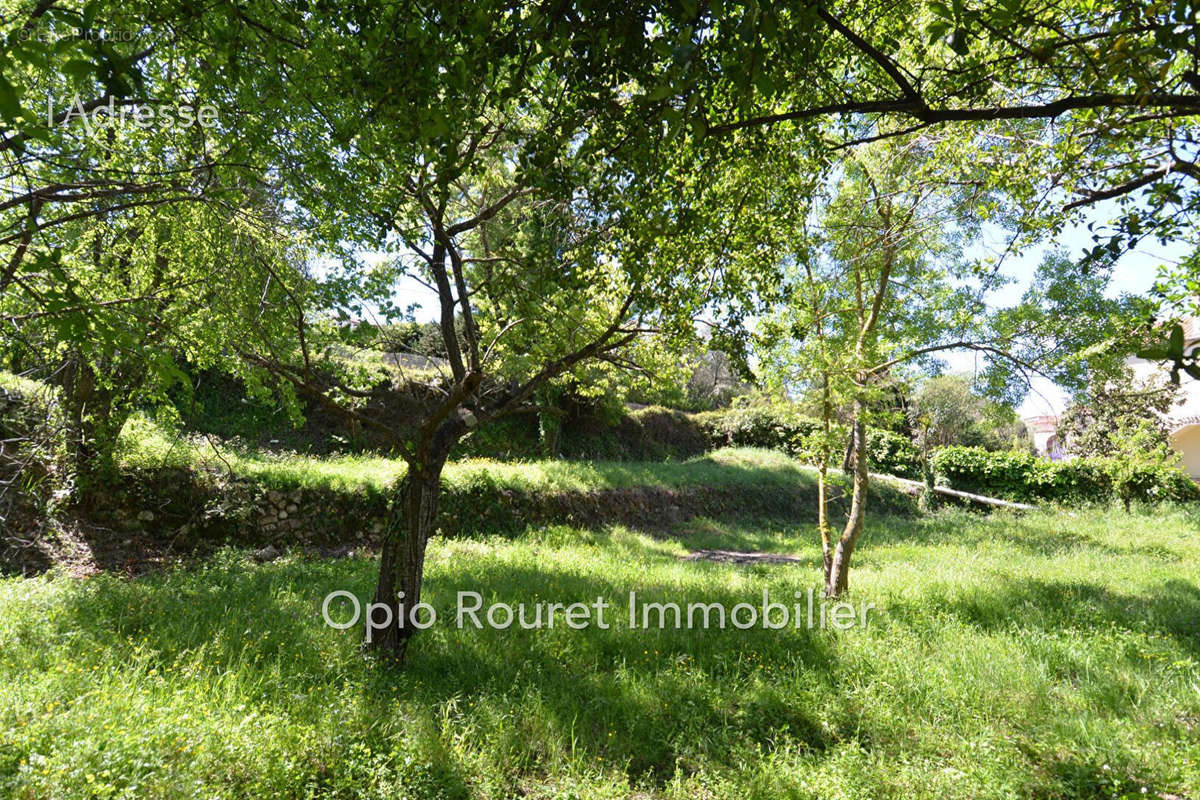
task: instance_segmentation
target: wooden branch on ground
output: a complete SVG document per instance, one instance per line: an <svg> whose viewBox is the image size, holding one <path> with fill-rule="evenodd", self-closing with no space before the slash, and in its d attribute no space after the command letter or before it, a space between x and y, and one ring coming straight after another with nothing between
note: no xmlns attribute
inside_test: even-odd
<svg viewBox="0 0 1200 800"><path fill-rule="evenodd" d="M1032 505L994 498L935 485L932 490L940 495L962 499L988 506L1008 508L1025 511L1037 509ZM879 478L899 482L909 487L922 488L926 487L922 482L878 473L871 473L871 478Z"/></svg>

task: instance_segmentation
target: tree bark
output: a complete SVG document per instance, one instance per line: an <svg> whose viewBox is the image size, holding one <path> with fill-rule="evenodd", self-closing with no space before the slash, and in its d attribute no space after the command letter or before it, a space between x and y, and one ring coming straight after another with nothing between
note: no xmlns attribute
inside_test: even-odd
<svg viewBox="0 0 1200 800"><path fill-rule="evenodd" d="M825 594L829 597L840 597L848 588L848 578L852 555L857 542L864 528L869 475L865 429L861 406L856 402L852 441L853 473L851 505L844 529L834 549L832 559L827 572Z"/></svg>
<svg viewBox="0 0 1200 800"><path fill-rule="evenodd" d="M818 474L818 529L821 539L823 559L823 579L828 583L832 566L832 540L828 523L827 474L827 465L820 464Z"/></svg>
<svg viewBox="0 0 1200 800"><path fill-rule="evenodd" d="M848 577L853 545L840 538L834 549L825 588L826 597L835 598L840 597L848 588Z"/></svg>
<svg viewBox="0 0 1200 800"><path fill-rule="evenodd" d="M88 507L102 500L116 471L114 459L118 436L129 414L126 407L118 408L112 390L100 385L95 369L82 356L74 355L65 362L60 372L66 420L66 439L74 474L75 488L74 502Z"/></svg>
<svg viewBox="0 0 1200 800"><path fill-rule="evenodd" d="M425 554L428 541L433 534L440 491L440 476L448 453L434 454L426 463L410 467L397 492L399 502L395 503L383 540L379 577L373 603L385 604L392 612L392 622L387 628L370 630L370 641L364 640L364 646L398 663L403 663L409 640L417 629L410 625L409 610L420 602Z"/></svg>
<svg viewBox="0 0 1200 800"><path fill-rule="evenodd" d="M828 484L829 446L831 430L832 410L830 395L829 377L827 373L823 375L822 389L822 427L823 437L821 443L818 471L818 529L821 540L823 560L823 579L828 585L832 568L832 540L828 518Z"/></svg>

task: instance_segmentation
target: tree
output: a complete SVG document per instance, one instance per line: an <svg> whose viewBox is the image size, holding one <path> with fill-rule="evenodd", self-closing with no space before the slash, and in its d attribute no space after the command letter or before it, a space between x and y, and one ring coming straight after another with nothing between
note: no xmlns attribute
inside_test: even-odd
<svg viewBox="0 0 1200 800"><path fill-rule="evenodd" d="M92 2L77 9L49 0L5 18L4 34L11 47L0 86L0 114L6 126L0 149L7 195L0 204L0 251L5 254L0 282L0 347L60 390L77 487L93 498L111 475L117 436L135 406L165 401L168 386L181 380L180 361L202 366L222 361L231 369L245 372L230 356L231 342L253 340L253 332L292 314L292 301L304 282L293 239L276 235L281 210L263 188L265 170L252 164L253 139L234 134L197 90L196 76L204 70L204 55L190 40L198 19L189 7L128 5L119 9ZM11 89L16 110L3 102Z"/></svg>
<svg viewBox="0 0 1200 800"><path fill-rule="evenodd" d="M1178 466L1179 454L1172 450L1154 419L1144 416L1140 418L1127 417L1120 420L1116 429L1108 434L1110 453L1114 460L1111 473L1116 494L1121 498L1125 511L1129 513L1139 480L1145 476L1146 471Z"/></svg>
<svg viewBox="0 0 1200 800"><path fill-rule="evenodd" d="M0 106L10 175L34 178L3 204L1 290L55 270L55 242L88 217L111 245L99 275L120 275L126 250L150 276L160 263L149 236L127 246L130 231L159 229L180 253L187 247L172 226L176 207L213 205L213 219L258 215L283 250L261 264L288 329L239 311L228 346L272 379L389 436L409 466L384 545L377 601L419 600L424 548L434 526L441 469L451 446L481 423L536 406L538 394L594 365L637 370L640 340L688 341L702 312L733 333L776 294L779 242L796 239L797 210L825 177L840 188L823 207L822 267L837 290L815 296L811 320L830 346L821 360L828 406L847 408L856 476L851 521L829 556L831 593L841 592L865 511L866 465L863 426L875 391L903 365L954 345L999 353L989 336L974 336L982 293L966 294L929 263L955 247L919 222L945 213L964 229L996 213L985 180L1001 186L1020 212L1018 243L1052 230L1082 203L1148 191L1162 201L1149 222L1126 214L1126 231L1169 231L1172 214L1195 200L1178 182L1192 179L1187 121L1197 110L1187 8L1133 9L1117 3L1069 5L900 3L873 15L869 38L858 3L765 8L756 2L719 4L580 1L551 7L493 0L472 4L287 4L264 0L206 6L86 4L76 11L46 0L16 4L7 38L42 19L89 25L100 11L154 38L142 49L71 45L60 53L14 47L1 65ZM407 387L380 407L369 387L340 372L331 354L359 318L377 312L392 322L391 289L400 274L424 281L435 292L445 374ZM80 142L71 126L29 124L23 99L37 82L97 102L208 100L223 111L215 130ZM127 306L143 316L159 297L153 279L123 296L75 292L84 325ZM46 305L26 285L8 320L55 319L76 306ZM400 657L413 630L400 617L374 644ZM144 339L122 340L125 320L100 328L129 353ZM363 250L385 251L392 259L376 269L363 264ZM318 258L329 276L317 286L303 271ZM988 284L986 272L955 263L944 267ZM782 184L764 165L806 181ZM937 178L926 165L935 163L962 182ZM836 153L867 146L838 165ZM1146 161L1172 153L1166 168Z"/></svg>
<svg viewBox="0 0 1200 800"><path fill-rule="evenodd" d="M1085 391L1078 393L1058 422L1057 435L1069 451L1079 456L1118 456L1129 452L1126 433L1136 432L1136 440L1150 450L1168 446L1170 433L1167 422L1170 409L1180 401L1179 387L1160 374L1137 379L1129 368L1124 368L1116 379L1098 376L1092 380Z"/></svg>
<svg viewBox="0 0 1200 800"><path fill-rule="evenodd" d="M327 313L355 316L368 306L383 307L388 292L370 293L356 249L385 249L392 257L387 269L421 280L435 292L446 367L435 379L397 386L385 408L357 402L370 393L321 367L321 347L330 339L317 308L296 316L293 330L268 349L243 348L244 358L320 402L385 434L409 467L394 497L395 514L385 531L375 603L410 608L420 601L425 547L435 531L441 472L452 446L482 424L535 407L542 391L597 364L637 370L642 339L691 341L695 320L715 298L729 298L715 323L733 326L748 313L742 299L773 282L754 251L759 209L769 209L771 183L727 149L706 155L685 141L639 93L662 57L646 31L651 11L599 4L571 7L568 19L531 7L486 3L440 9L436 15L405 5L353 8L347 28L333 8L281 14L248 42L238 58L268 65L224 87L232 106L251 111L271 133L285 191L304 225L347 264L347 292L327 303ZM415 628L398 613L386 629L368 632L371 647L401 659ZM231 67L216 64L210 74L224 79Z"/></svg>
<svg viewBox="0 0 1200 800"><path fill-rule="evenodd" d="M1148 235L1179 236L1200 196L1191 120L1200 112L1200 70L1194 9L1185 4L1067 3L1045 4L994 0L980 3L902 3L864 20L867 7L856 2L812 6L794 13L770 11L725 22L706 42L712 49L734 49L721 35L742 37L742 63L749 65L736 92L725 83L710 83L698 105L709 133L719 134L780 123L840 119L843 124L827 131L833 145L842 148L881 137L917 131L958 131L970 141L997 136L1023 144L998 159L994 177L1046 211L1052 227L1085 206L1116 198L1125 212L1115 230L1098 233L1098 250L1114 255ZM749 59L745 51L773 56ZM997 121L1012 121L1002 128L988 127Z"/></svg>
<svg viewBox="0 0 1200 800"><path fill-rule="evenodd" d="M1025 442L1026 436L1024 429L1012 409L984 398L974 391L971 378L965 375L948 374L932 376L922 382L913 399L913 412L923 418L929 446L936 447L950 445L981 446L990 449L1008 449L1013 447L1015 442Z"/></svg>
<svg viewBox="0 0 1200 800"><path fill-rule="evenodd" d="M0 11L0 36L5 41L0 60L0 176L5 188L0 204L0 298L22 281L22 269L43 270L56 263L56 253L41 240L57 235L59 227L130 210L173 206L195 201L215 185L213 169L222 163L238 163L238 153L219 145L193 158L164 164L162 145L171 123L194 134L204 127L192 77L200 67L194 50L184 45L198 16L189 4L115 4L40 0L36 3L9 2ZM133 127L156 130L157 136L143 135L137 145L124 139ZM115 137L109 127L114 118L121 119L123 133Z"/></svg>
<svg viewBox="0 0 1200 800"><path fill-rule="evenodd" d="M1200 167L1196 160L1195 120L1200 113L1200 56L1195 9L1185 3L1074 2L1043 4L1014 0L986 0L976 3L904 2L882 9L852 1L791 8L729 5L696 28L705 32L693 48L680 49L664 75L662 94L685 101L685 117L702 136L717 137L784 124L802 126L806 140L835 154L872 141L919 132L957 139L989 167L987 181L1022 209L1020 224L1011 229L1008 253L1082 220L1086 209L1114 203L1118 212L1113 223L1093 225L1092 261L1110 261L1149 236L1164 241L1196 240L1195 213L1200 203ZM1159 291L1184 309L1199 310L1200 249L1164 273ZM1181 358L1159 356L1183 368Z"/></svg>
<svg viewBox="0 0 1200 800"><path fill-rule="evenodd" d="M728 406L735 396L746 393L750 388L738 367L732 361L729 355L720 350L704 349L697 356L683 392L687 407L699 410L708 410Z"/></svg>
<svg viewBox="0 0 1200 800"><path fill-rule="evenodd" d="M231 357L233 344L259 340L259 332L283 324L293 313L291 297L305 293L305 280L295 253L268 239L270 225L260 228L253 209L241 208L237 217L205 205L171 212L129 211L103 219L91 218L57 229L62 236L53 268L22 279L22 292L8 296L0 307L7 316L4 350L19 355L25 371L59 386L75 482L82 499L97 497L112 478L117 437L134 408L168 403L168 388L186 380L182 365L204 368L219 364L237 374L245 373L240 361Z"/></svg>
<svg viewBox="0 0 1200 800"><path fill-rule="evenodd" d="M1112 260L1073 259L1060 250L1049 250L1035 271L1031 285L1014 306L994 310L989 321L991 336L1015 356L1015 360L987 359L977 381L983 396L1015 406L1026 393L1032 376L1040 374L1072 392L1083 392L1094 375L1106 380L1119 375L1130 352L1140 344L1149 344L1157 334L1148 323L1154 317L1155 305L1153 298L1111 292Z"/></svg>
<svg viewBox="0 0 1200 800"><path fill-rule="evenodd" d="M990 312L985 303L986 293L1007 281L1000 261L966 259L962 246L986 221L1010 228L1023 222L1023 211L987 180L991 168L956 137L924 133L885 137L851 152L835 167L811 215L791 231L783 302L760 328L764 368L793 393L817 398L823 425L818 444L818 527L821 532L826 593L835 597L847 589L851 557L865 527L869 481L866 426L875 419L897 381L911 379L914 366L933 371L939 352L969 350L983 357L982 385L989 400L1020 400L1033 374L1070 380L1087 366L1112 363L1113 342L1132 335L1146 304L1130 297L1107 298L1108 271L1051 254L1043 263L1032 287L1015 307ZM840 536L833 537L827 514L826 471L833 458L841 425L849 433L842 461L851 478L850 508Z"/></svg>
<svg viewBox="0 0 1200 800"><path fill-rule="evenodd" d="M787 300L762 331L767 350L764 362L785 384L809 389L821 397L823 429L819 463L819 516L826 594L837 597L847 590L851 558L865 527L869 473L866 427L892 372L946 349L969 348L1003 356L1003 351L985 338L971 281L988 280L991 272L961 258L961 240L991 214L991 196L979 181L950 179L930 157L938 152L936 140L919 136L901 140L897 138L858 150L843 161L814 213L815 221L794 236ZM851 472L850 508L840 536L834 537L829 528L825 494L826 474L836 419L843 419L849 432L845 461Z"/></svg>

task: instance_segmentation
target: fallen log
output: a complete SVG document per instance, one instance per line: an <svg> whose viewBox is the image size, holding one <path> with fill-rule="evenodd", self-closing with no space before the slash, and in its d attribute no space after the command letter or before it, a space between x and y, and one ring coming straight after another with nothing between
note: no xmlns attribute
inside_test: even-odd
<svg viewBox="0 0 1200 800"><path fill-rule="evenodd" d="M961 499L980 504L995 507L1000 507L1026 511L1035 509L1035 506L971 493L935 485L932 490L937 494ZM924 483L890 475L874 474L871 476L897 482L914 489L920 490L924 488Z"/></svg>

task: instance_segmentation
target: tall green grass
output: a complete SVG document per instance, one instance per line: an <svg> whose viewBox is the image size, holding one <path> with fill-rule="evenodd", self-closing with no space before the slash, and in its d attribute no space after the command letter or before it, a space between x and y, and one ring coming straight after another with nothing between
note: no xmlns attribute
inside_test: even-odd
<svg viewBox="0 0 1200 800"><path fill-rule="evenodd" d="M672 540L625 529L537 528L521 539L435 540L429 554L427 596L443 618L414 644L408 668L400 672L362 659L356 633L323 626L319 608L325 593L342 587L368 597L376 565L367 559L311 560L295 556L260 566L231 551L203 565L131 580L100 576L82 581L53 576L0 582L0 793L18 797L204 797L881 798L1103 798L1193 795L1200 782L1200 519L1192 512L1161 510L1149 516L1082 512L980 517L950 510L926 519L876 519L859 552L851 580L853 598L878 604L866 628L846 631L627 630L457 630L452 619L456 590L478 590L489 603L610 598L618 621L631 588L644 600L754 602L765 586L778 598L817 585L814 532L759 521L733 525L700 520ZM738 566L679 558L700 547L800 553L802 564Z"/></svg>
<svg viewBox="0 0 1200 800"><path fill-rule="evenodd" d="M778 486L815 483L815 471L783 454L765 449L728 448L680 462L563 461L559 460L513 462L484 459L471 459L448 463L442 476L449 488L463 487L484 482L512 489L556 491L584 491L615 488L740 485L751 483ZM121 441L121 462L128 467L191 466L203 465L230 470L235 474L255 479L269 486L344 489L361 487L384 489L404 475L406 467L402 459L368 455L321 456L236 447L200 438L180 436L138 414L126 424Z"/></svg>

